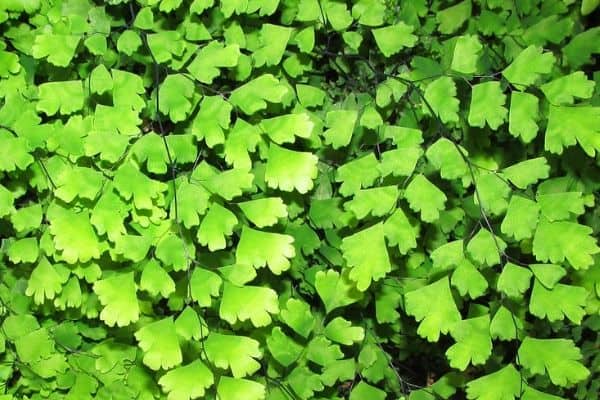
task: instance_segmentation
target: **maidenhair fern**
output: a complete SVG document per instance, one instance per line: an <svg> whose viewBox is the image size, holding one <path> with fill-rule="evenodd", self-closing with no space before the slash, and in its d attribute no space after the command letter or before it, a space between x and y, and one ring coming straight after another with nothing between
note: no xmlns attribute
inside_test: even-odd
<svg viewBox="0 0 600 400"><path fill-rule="evenodd" d="M600 97L598 0L461 1L307 0L1 0L0 5L0 391L0 399L210 399L231 400L340 399L417 400L452 399L490 400L597 399L600 391L600 263L598 194L600 190Z"/></svg>

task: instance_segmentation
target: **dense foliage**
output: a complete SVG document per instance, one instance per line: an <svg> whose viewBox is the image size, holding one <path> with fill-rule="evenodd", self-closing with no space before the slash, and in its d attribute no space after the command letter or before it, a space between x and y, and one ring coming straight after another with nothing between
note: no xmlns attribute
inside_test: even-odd
<svg viewBox="0 0 600 400"><path fill-rule="evenodd" d="M595 57L600 53L597 0L466 0L458 2L435 0L0 0L0 16L0 264L0 399L216 399L227 400L342 399L439 399L508 400L597 399L600 388L600 251L596 238L600 229L600 75Z"/></svg>

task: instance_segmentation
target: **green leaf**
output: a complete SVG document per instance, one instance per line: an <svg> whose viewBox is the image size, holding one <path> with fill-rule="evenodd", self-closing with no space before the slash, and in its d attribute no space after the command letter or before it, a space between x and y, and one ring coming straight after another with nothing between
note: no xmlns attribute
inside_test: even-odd
<svg viewBox="0 0 600 400"><path fill-rule="evenodd" d="M317 87L312 86L303 84L296 84L296 93L299 101L301 105L308 108L322 105L325 99L326 92L322 90ZM295 37L298 38L298 35Z"/></svg>
<svg viewBox="0 0 600 400"><path fill-rule="evenodd" d="M551 381L556 385L564 387L570 387L585 379L590 375L590 371L580 362L582 358L580 351L571 340L563 339L538 339L526 337L521 344L518 351L519 359L520 364L535 374L548 375Z"/></svg>
<svg viewBox="0 0 600 400"><path fill-rule="evenodd" d="M230 369L234 378L242 378L255 372L260 368L260 364L255 360L262 358L262 354L259 348L259 342L249 337L242 336L226 335L212 332L205 341L205 350L209 360L218 368L226 369Z"/></svg>
<svg viewBox="0 0 600 400"><path fill-rule="evenodd" d="M67 282L64 286L60 297L56 298L54 302L55 306L60 309L64 309L68 307L74 307L72 308L80 307L82 303L82 296L81 287L79 284L79 280L73 275Z"/></svg>
<svg viewBox="0 0 600 400"><path fill-rule="evenodd" d="M551 52L543 53L543 48L531 45L519 53L508 67L501 72L507 80L518 88L523 88L534 84L539 79L541 75L550 73L553 67L555 58Z"/></svg>
<svg viewBox="0 0 600 400"><path fill-rule="evenodd" d="M158 90L159 99L158 106L160 113L168 114L171 121L178 122L185 120L192 109L192 104L190 101L194 94L194 87L186 77L182 74L169 74L163 81Z"/></svg>
<svg viewBox="0 0 600 400"><path fill-rule="evenodd" d="M376 319L378 323L395 323L401 315L396 311L401 303L402 299L399 289L392 286L393 280L387 280L386 283L388 282L391 284L383 284L380 289L376 292L375 301L375 305Z"/></svg>
<svg viewBox="0 0 600 400"><path fill-rule="evenodd" d="M279 5L279 0L249 0L247 12L252 13L258 11L260 16L264 16L271 15L276 11Z"/></svg>
<svg viewBox="0 0 600 400"><path fill-rule="evenodd" d="M26 139L12 136L7 132L3 132L0 127L0 140L2 143L2 147L0 147L0 171L13 171L17 168L24 171L28 166L34 162L34 159L30 153L31 150Z"/></svg>
<svg viewBox="0 0 600 400"><path fill-rule="evenodd" d="M268 152L265 173L265 181L269 187L285 191L290 192L295 190L302 194L306 193L313 188L313 180L317 177L318 171L317 167L318 157L309 152L302 152L290 150L271 143Z"/></svg>
<svg viewBox="0 0 600 400"><path fill-rule="evenodd" d="M387 376L395 373L390 368L389 363L391 359L389 354L384 351L379 343L367 342L362 348L358 358L358 365L360 370L360 374L365 378L374 383L382 381Z"/></svg>
<svg viewBox="0 0 600 400"><path fill-rule="evenodd" d="M197 113L193 121L191 129L191 133L199 139L204 139L207 145L212 148L216 145L225 143L225 136L224 131L229 128L231 120L231 113L233 109L232 105L226 101L220 96L204 96L200 105L200 109Z"/></svg>
<svg viewBox="0 0 600 400"><path fill-rule="evenodd" d="M455 241L448 242L436 248L430 255L430 257L433 263L433 267L437 269L448 269L454 266L457 266L461 264L465 258L463 249L464 245L463 240L453 240Z"/></svg>
<svg viewBox="0 0 600 400"><path fill-rule="evenodd" d="M597 0L584 0L585 1L582 1L581 9L581 13L584 17L592 13L600 4Z"/></svg>
<svg viewBox="0 0 600 400"><path fill-rule="evenodd" d="M573 21L567 18L561 18L557 15L551 15L542 19L538 22L526 29L523 36L527 44L535 44L541 46L549 42L556 44L562 42L565 38L571 34L573 27Z"/></svg>
<svg viewBox="0 0 600 400"><path fill-rule="evenodd" d="M89 214L87 210L78 213L71 209L57 207L47 211L47 217L50 222L49 230L52 235L54 246L60 253L61 258L71 265L77 262L86 262L92 259L100 258L103 248L90 222Z"/></svg>
<svg viewBox="0 0 600 400"><path fill-rule="evenodd" d="M213 170L208 177L196 179L194 175L196 171L192 175L192 180L200 183L210 192L216 194L224 199L229 201L236 197L240 196L246 191L252 188L252 183L254 178L253 174L243 169L230 169L217 173ZM200 167L195 170L199 170L202 167Z"/></svg>
<svg viewBox="0 0 600 400"><path fill-rule="evenodd" d="M586 268L593 264L593 255L600 252L600 248L598 247L594 238L590 236L592 229L588 226L566 221L550 222L543 218L538 225L533 240L533 253L538 261L545 262L560 263L567 260L571 266L577 269Z"/></svg>
<svg viewBox="0 0 600 400"><path fill-rule="evenodd" d="M159 379L158 382L164 391L168 393L168 400L189 400L203 397L207 388L213 385L214 379L212 372L208 368L201 360L198 359L186 365L170 370Z"/></svg>
<svg viewBox="0 0 600 400"><path fill-rule="evenodd" d="M221 2L221 11L227 19L234 13L238 15L247 12L248 2L247 0L225 0ZM211 5L212 7L212 2Z"/></svg>
<svg viewBox="0 0 600 400"><path fill-rule="evenodd" d="M560 266L551 264L530 264L529 267L538 281L545 287L548 289L553 289L556 284L566 275L566 271Z"/></svg>
<svg viewBox="0 0 600 400"><path fill-rule="evenodd" d="M349 346L356 342L360 342L364 339L365 335L364 329L361 327L353 327L351 322L341 317L336 317L326 325L323 331L326 337L334 342Z"/></svg>
<svg viewBox="0 0 600 400"><path fill-rule="evenodd" d="M476 193L473 197L475 204L480 205L484 212L493 215L501 215L506 211L508 204L507 199L511 192L511 188L505 179L500 175L492 171L484 171L476 175L475 176L475 181L478 191L478 196Z"/></svg>
<svg viewBox="0 0 600 400"><path fill-rule="evenodd" d="M261 46L253 52L252 56L256 67L260 67L264 65L269 66L276 65L280 63L288 42L294 29L288 27L264 23L259 34Z"/></svg>
<svg viewBox="0 0 600 400"><path fill-rule="evenodd" d="M326 115L326 126L329 128L323 132L326 144L331 145L335 150L346 146L350 143L358 116L358 112L355 110L334 110L328 112Z"/></svg>
<svg viewBox="0 0 600 400"><path fill-rule="evenodd" d="M175 10L181 6L182 0L162 0L159 9L161 10L159 11L169 12Z"/></svg>
<svg viewBox="0 0 600 400"><path fill-rule="evenodd" d="M326 366L340 359L344 356L339 345L333 343L322 335L313 338L309 343L306 349L306 358L315 363L322 366Z"/></svg>
<svg viewBox="0 0 600 400"><path fill-rule="evenodd" d="M528 186L549 177L550 168L545 157L538 157L523 161L503 169L504 176L520 189L524 189Z"/></svg>
<svg viewBox="0 0 600 400"><path fill-rule="evenodd" d="M500 238L488 230L481 228L469 242L466 247L467 253L471 256L473 260L485 265L490 266L496 265L500 263L500 258L501 254L507 247L506 243Z"/></svg>
<svg viewBox="0 0 600 400"><path fill-rule="evenodd" d="M293 143L296 136L302 138L308 138L311 136L314 126L309 114L305 112L299 113L289 114L261 120L260 126L265 133L276 143L280 144L287 143Z"/></svg>
<svg viewBox="0 0 600 400"><path fill-rule="evenodd" d="M226 139L224 146L225 159L227 163L233 165L235 169L250 169L252 162L248 152L252 152L261 140L259 126L252 125L238 118L234 126L230 131Z"/></svg>
<svg viewBox="0 0 600 400"><path fill-rule="evenodd" d="M420 322L417 332L421 337L425 338L430 342L438 342L440 333L447 334L456 322L460 321L461 317L451 293L448 276L433 283L405 294L405 307L407 314L414 316L417 321Z"/></svg>
<svg viewBox="0 0 600 400"><path fill-rule="evenodd" d="M43 216L43 213L41 205L36 203L26 207L22 207L16 210L10 215L10 219L13 226L16 231L21 233L39 227L41 224ZM9 196L10 192L6 191ZM4 188L0 187L0 191Z"/></svg>
<svg viewBox="0 0 600 400"><path fill-rule="evenodd" d="M477 36L471 35L464 35L457 38L454 50L451 67L455 71L465 74L472 74L476 72L479 55L483 47L480 42Z"/></svg>
<svg viewBox="0 0 600 400"><path fill-rule="evenodd" d="M388 78L377 87L376 96L376 105L380 107L385 107L389 105L393 102L397 102L401 100L402 96L407 92L408 86L400 81L392 78Z"/></svg>
<svg viewBox="0 0 600 400"><path fill-rule="evenodd" d="M240 54L240 49L237 44L225 45L216 41L211 41L206 46L201 49L187 68L191 75L199 81L206 84L212 84L214 79L218 77L221 72L218 68L231 68L238 65Z"/></svg>
<svg viewBox="0 0 600 400"><path fill-rule="evenodd" d="M40 328L16 339L14 345L18 356L21 361L27 363L32 363L40 361L42 358L46 358L50 356L55 352L54 348L54 344L49 335L48 329Z"/></svg>
<svg viewBox="0 0 600 400"><path fill-rule="evenodd" d="M445 138L440 138L428 148L425 154L430 163L436 168L440 170L440 176L445 179L456 179L465 176L468 172L467 164L463 156L464 154L465 158L468 154L465 149L459 148L451 141Z"/></svg>
<svg viewBox="0 0 600 400"><path fill-rule="evenodd" d="M408 25L403 22L396 23L397 24L371 30L377 45L385 57L389 57L399 52L402 48L415 46L418 38L414 35L412 33L414 29L412 26Z"/></svg>
<svg viewBox="0 0 600 400"><path fill-rule="evenodd" d="M40 326L36 319L33 315L29 314L13 314L8 316L3 320L2 327L3 335L8 339L13 341L34 331L38 330Z"/></svg>
<svg viewBox="0 0 600 400"><path fill-rule="evenodd" d="M219 312L220 317L233 325L237 321L242 321L250 320L252 324L256 327L268 326L271 322L270 314L278 314L279 312L277 293L270 288L255 286L238 286L225 282Z"/></svg>
<svg viewBox="0 0 600 400"><path fill-rule="evenodd" d="M563 192L561 193L547 193L543 194L539 193L535 198L540 206L541 214L550 221L565 220L571 218L571 215L577 216L585 213L584 202L581 192Z"/></svg>
<svg viewBox="0 0 600 400"><path fill-rule="evenodd" d="M519 373L511 363L495 372L468 382L466 390L468 400L512 400L520 397L522 384L521 377Z"/></svg>
<svg viewBox="0 0 600 400"><path fill-rule="evenodd" d="M297 333L306 339L308 338L314 327L316 322L311 312L310 306L306 303L300 300L291 297L286 303L285 309L282 309L280 313L280 317L283 322L290 327Z"/></svg>
<svg viewBox="0 0 600 400"><path fill-rule="evenodd" d="M564 148L574 145L578 143L587 155L594 158L596 151L600 151L600 142L598 139L600 131L600 107L586 106L555 106L551 105L549 109L548 122L545 135L545 149L556 154L562 154Z"/></svg>
<svg viewBox="0 0 600 400"><path fill-rule="evenodd" d="M242 398L249 400L261 400L265 398L265 389L264 385L254 381L243 379L233 378L226 376L220 376L217 391L220 400L236 400Z"/></svg>
<svg viewBox="0 0 600 400"><path fill-rule="evenodd" d="M152 30L154 23L154 16L151 7L142 7L138 12L134 19L133 26L136 28L144 30Z"/></svg>
<svg viewBox="0 0 600 400"><path fill-rule="evenodd" d="M280 364L285 367L288 367L296 361L303 351L303 347L291 338L284 334L280 327L275 327L267 338L266 341L269 351L275 359Z"/></svg>
<svg viewBox="0 0 600 400"><path fill-rule="evenodd" d="M586 313L584 309L588 293L583 287L561 284L557 284L551 289L547 289L536 279L529 304L529 312L540 319L547 318L550 322L562 320L566 317L574 323L579 324Z"/></svg>
<svg viewBox="0 0 600 400"><path fill-rule="evenodd" d="M14 205L13 207L14 202L14 198L13 193L2 185L0 185L0 218L15 212ZM21 223L17 222L16 226L13 220L13 225L17 231L20 231L19 227ZM20 217L17 217L18 222Z"/></svg>
<svg viewBox="0 0 600 400"><path fill-rule="evenodd" d="M484 276L481 274L469 260L465 259L458 263L457 267L453 273L451 279L451 283L459 292L463 296L468 294L470 298L474 299L483 295L488 287L488 283Z"/></svg>
<svg viewBox="0 0 600 400"><path fill-rule="evenodd" d="M84 98L83 86L80 80L72 80L74 81L51 82L43 83L38 86L39 91L38 93L39 99L35 109L44 113L50 117L58 112L62 115L68 115L80 110L83 108Z"/></svg>
<svg viewBox="0 0 600 400"><path fill-rule="evenodd" d="M436 19L438 23L438 30L443 34L450 34L454 32L463 25L466 20L471 16L472 9L471 0L466 0L441 10L436 13Z"/></svg>
<svg viewBox="0 0 600 400"><path fill-rule="evenodd" d="M153 296L157 296L159 295L164 298L168 298L175 290L175 283L168 273L162 268L156 260L152 259L144 264L140 280L140 290L145 290Z"/></svg>
<svg viewBox="0 0 600 400"><path fill-rule="evenodd" d="M99 34L95 34L90 36L84 40L84 46L88 49L90 53L96 56L102 56L106 53L107 49L107 42L105 36Z"/></svg>
<svg viewBox="0 0 600 400"><path fill-rule="evenodd" d="M135 337L144 353L143 363L152 370L169 369L182 363L182 353L180 348L177 334L172 317L168 317L152 323L145 325L135 332Z"/></svg>
<svg viewBox="0 0 600 400"><path fill-rule="evenodd" d="M37 265L33 270L30 275L25 293L28 296L33 296L36 304L43 304L45 299L53 300L62 290L62 286L67 280L69 276L69 272L65 267L60 264L54 265L51 264L46 257L42 257Z"/></svg>
<svg viewBox="0 0 600 400"><path fill-rule="evenodd" d="M100 64L93 69L90 75L90 81L89 85L91 91L98 94L102 94L106 92L111 92L113 87L113 83L111 74L103 64Z"/></svg>
<svg viewBox="0 0 600 400"><path fill-rule="evenodd" d="M477 84L472 87L472 94L468 118L469 125L482 128L487 124L491 129L496 130L505 121L508 110L504 107L506 96L502 91L499 81L491 81Z"/></svg>
<svg viewBox="0 0 600 400"><path fill-rule="evenodd" d="M525 387L522 398L524 400L564 400L563 398L545 393L532 388L531 386L525 386Z"/></svg>
<svg viewBox="0 0 600 400"><path fill-rule="evenodd" d="M492 338L508 341L511 340L516 339L518 334L522 329L522 324L518 318L514 315L505 306L501 306L497 311L492 320L490 326L490 333Z"/></svg>
<svg viewBox="0 0 600 400"><path fill-rule="evenodd" d="M249 265L237 264L233 264L218 268L219 272L224 279L236 285L241 286L253 280L257 276L257 272L253 267Z"/></svg>
<svg viewBox="0 0 600 400"><path fill-rule="evenodd" d="M378 281L391 271L391 267L385 242L383 223L379 223L344 238L341 245L341 249L348 266L351 270L348 276L351 280L356 282L358 290L363 291L367 290L372 282ZM365 244L369 244L370 252L366 254L363 247Z"/></svg>
<svg viewBox="0 0 600 400"><path fill-rule="evenodd" d="M138 320L140 311L138 300L136 296L137 289L134 280L134 276L133 272L121 272L97 281L93 285L93 289L98 297L99 301L104 307L99 317L109 326L126 326Z"/></svg>
<svg viewBox="0 0 600 400"><path fill-rule="evenodd" d="M344 196L349 196L355 193L362 188L370 186L379 177L379 173L377 170L377 160L372 152L369 154L351 161L339 167L336 172L336 182L342 182L339 191Z"/></svg>
<svg viewBox="0 0 600 400"><path fill-rule="evenodd" d="M536 202L520 196L513 195L510 200L506 214L501 225L501 232L506 235L512 236L515 240L519 240L532 238L538 223L538 219L540 208Z"/></svg>
<svg viewBox="0 0 600 400"><path fill-rule="evenodd" d="M383 391L362 381L353 388L349 398L351 400L371 399L376 400L385 400L387 394Z"/></svg>
<svg viewBox="0 0 600 400"><path fill-rule="evenodd" d="M19 239L11 243L8 249L7 253L9 260L14 263L30 263L34 262L38 259L39 253L38 243L36 238L31 237L27 238Z"/></svg>
<svg viewBox="0 0 600 400"><path fill-rule="evenodd" d="M280 103L287 94L289 90L287 86L281 83L272 74L264 74L237 88L231 93L229 100L233 105L240 108L245 114L250 115L267 107L267 102L272 103Z"/></svg>
<svg viewBox="0 0 600 400"><path fill-rule="evenodd" d="M562 50L568 64L574 68L578 68L582 65L591 62L591 55L600 53L600 47L598 44L598 38L600 38L600 27L594 27L584 31L573 37L573 38Z"/></svg>
<svg viewBox="0 0 600 400"><path fill-rule="evenodd" d="M165 183L150 179L140 171L135 166L132 162L126 162L119 167L115 174L113 181L114 187L125 200L133 199L133 203L137 209L142 209L151 210L153 207L153 203L159 199L163 191L167 190L167 186Z"/></svg>
<svg viewBox="0 0 600 400"><path fill-rule="evenodd" d="M521 92L513 91L511 95L511 101L509 115L509 131L512 136L521 138L524 143L529 143L537 136L538 128L536 121L538 118L538 98L532 94Z"/></svg>
<svg viewBox="0 0 600 400"><path fill-rule="evenodd" d="M199 215L200 216L204 215L208 207L210 194L204 187L184 181L182 181L177 190L177 203L178 215L183 224L187 229L199 225L200 221ZM174 210L175 206L175 202L173 202L172 209Z"/></svg>
<svg viewBox="0 0 600 400"><path fill-rule="evenodd" d="M212 203L208 211L202 220L202 221L198 230L197 237L200 244L208 247L211 252L227 248L227 238L233 234L233 228L237 225L238 221L235 215L231 211L217 203Z"/></svg>
<svg viewBox="0 0 600 400"><path fill-rule="evenodd" d="M419 225L413 221L409 220L404 212L399 207L387 219L384 223L384 233L389 245L398 247L401 254L407 254L409 250L417 247L417 239L419 235Z"/></svg>
<svg viewBox="0 0 600 400"><path fill-rule="evenodd" d="M195 252L189 248L194 246L178 234L171 232L169 232L159 239L158 243L156 245L155 255L163 264L170 267L175 271L187 270L189 266L189 253Z"/></svg>
<svg viewBox="0 0 600 400"><path fill-rule="evenodd" d="M427 86L424 92L424 97L426 101L425 105L423 107L425 112L429 114L432 111L438 116L443 123L454 122L458 122L459 101L456 97L457 93L456 85L452 78L445 76L436 79L429 84ZM429 109L430 106L432 110Z"/></svg>
<svg viewBox="0 0 600 400"><path fill-rule="evenodd" d="M221 277L212 271L203 268L195 267L189 282L191 298L195 301L202 307L211 307L211 297L218 297L220 292L222 281Z"/></svg>
<svg viewBox="0 0 600 400"><path fill-rule="evenodd" d="M116 130L106 131L99 130L90 132L85 139L84 147L86 156L92 156L99 155L101 160L112 163L116 163L123 155L129 143L129 138L126 136L121 134Z"/></svg>
<svg viewBox="0 0 600 400"><path fill-rule="evenodd" d="M75 52L80 40L80 36L76 35L49 33L41 33L43 34L36 35L31 49L33 57L38 59L47 57L48 62L59 67L67 67L71 61L75 54Z"/></svg>
<svg viewBox="0 0 600 400"><path fill-rule="evenodd" d="M404 196L408 202L411 209L416 212L420 212L421 219L425 222L434 222L439 219L439 212L444 209L444 205L447 200L446 195L423 175L418 173L411 181L406 188Z"/></svg>
<svg viewBox="0 0 600 400"><path fill-rule="evenodd" d="M358 291L354 283L348 278L349 270L345 269L341 275L335 270L318 271L315 276L315 288L325 307L327 313L329 313L337 308L346 306L354 303L360 300L363 296L362 292Z"/></svg>
<svg viewBox="0 0 600 400"><path fill-rule="evenodd" d="M451 346L446 352L451 367L464 371L469 364L476 365L484 364L491 355L492 351L492 343L490 335L490 319L488 314L484 316L462 320L458 322L451 328L450 332L456 343Z"/></svg>
<svg viewBox="0 0 600 400"><path fill-rule="evenodd" d="M142 40L137 32L133 30L125 30L121 34L117 40L117 50L122 53L131 56L139 49L142 44Z"/></svg>
<svg viewBox="0 0 600 400"><path fill-rule="evenodd" d="M319 375L314 373L305 366L298 366L288 374L287 380L291 389L302 399L309 399L314 398L314 393L324 389Z"/></svg>
<svg viewBox="0 0 600 400"><path fill-rule="evenodd" d="M353 199L345 203L344 207L349 210L355 215L358 220L363 219L370 214L373 216L384 216L392 211L396 204L400 192L396 186L384 186L368 189L362 189L355 193Z"/></svg>
<svg viewBox="0 0 600 400"><path fill-rule="evenodd" d="M68 203L72 202L77 196L81 199L95 200L103 185L104 181L103 175L99 172L91 168L81 167L76 166L65 170L57 177L55 177L55 183L56 187L55 194L58 198Z"/></svg>
<svg viewBox="0 0 600 400"><path fill-rule="evenodd" d="M127 232L123 223L125 218L128 214L128 208L121 198L116 194L114 190L106 190L97 201L91 212L90 221L98 233L102 235L106 234L109 240L114 242Z"/></svg>
<svg viewBox="0 0 600 400"><path fill-rule="evenodd" d="M111 71L113 82L113 103L115 107L125 109L130 108L138 111L146 106L146 101L140 96L146 92L141 76L135 74L130 72L113 69ZM136 134L138 133L137 129L131 134Z"/></svg>
<svg viewBox="0 0 600 400"><path fill-rule="evenodd" d="M147 34L146 38L148 46L153 56L157 63L164 63L171 60L173 56L180 57L184 51L184 43L179 32L170 30L163 30L158 32Z"/></svg>
<svg viewBox="0 0 600 400"><path fill-rule="evenodd" d="M21 68L19 61L18 55L0 49L0 77L6 78L9 77L9 74L15 74L19 72Z"/></svg>
<svg viewBox="0 0 600 400"><path fill-rule="evenodd" d="M367 106L363 111L359 122L360 126L370 129L374 130L378 128L379 126L383 125L383 121L379 113L374 106Z"/></svg>
<svg viewBox="0 0 600 400"><path fill-rule="evenodd" d="M356 373L355 362L353 359L345 359L343 360L336 360L331 362L325 366L322 372L321 376L321 380L325 386L334 386L336 382L343 382L348 380L352 380Z"/></svg>
<svg viewBox="0 0 600 400"><path fill-rule="evenodd" d="M580 71L577 71L553 80L541 86L540 88L550 103L554 105L561 105L574 104L575 98L582 99L587 99L591 98L594 92L595 82L591 80L588 80L584 72Z"/></svg>
<svg viewBox="0 0 600 400"><path fill-rule="evenodd" d="M280 197L271 197L269 198L261 198L238 203L238 205L246 217L255 225L259 228L275 225L280 218L286 218L288 214L286 206Z"/></svg>
<svg viewBox="0 0 600 400"><path fill-rule="evenodd" d="M510 297L518 298L522 297L529 288L532 275L532 272L525 268L509 262L505 264L499 277L497 284L497 289L501 291Z"/></svg>
<svg viewBox="0 0 600 400"><path fill-rule="evenodd" d="M294 240L292 236L276 233L266 232L253 229L243 225L242 231L235 255L237 263L251 265L257 268L267 266L274 274L278 275L290 267L290 259L295 256L295 249L293 245Z"/></svg>

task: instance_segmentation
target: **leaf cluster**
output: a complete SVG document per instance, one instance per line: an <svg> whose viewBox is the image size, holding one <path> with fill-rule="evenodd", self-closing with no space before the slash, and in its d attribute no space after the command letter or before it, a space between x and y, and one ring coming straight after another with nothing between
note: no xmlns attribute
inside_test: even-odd
<svg viewBox="0 0 600 400"><path fill-rule="evenodd" d="M157 399L180 400L437 399L504 400L597 399L600 391L600 263L598 194L600 190L600 74L597 68L600 39L598 1L526 0L401 1L373 0L3 0L0 9L0 399Z"/></svg>

